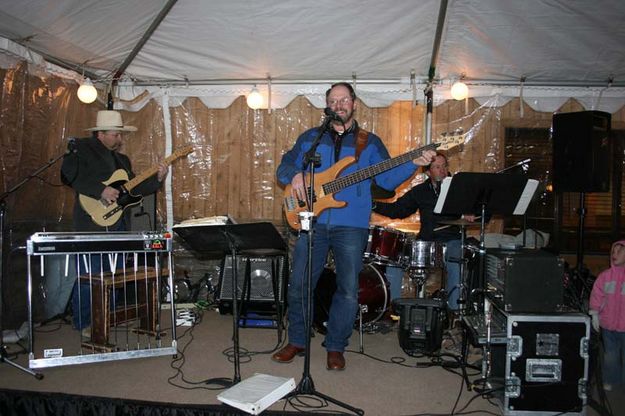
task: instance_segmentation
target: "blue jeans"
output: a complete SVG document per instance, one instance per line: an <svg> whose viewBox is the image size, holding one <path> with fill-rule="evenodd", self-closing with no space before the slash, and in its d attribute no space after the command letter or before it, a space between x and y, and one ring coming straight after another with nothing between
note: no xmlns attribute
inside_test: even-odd
<svg viewBox="0 0 625 416"><path fill-rule="evenodd" d="M612 331L602 328L601 329L604 351L602 368L603 374L603 383L605 384L625 386L625 332Z"/></svg>
<svg viewBox="0 0 625 416"><path fill-rule="evenodd" d="M359 274L363 267L363 255L368 236L368 229L334 226L316 225L313 240L312 271L312 287L313 291L324 267L328 252L331 248L334 255L336 270L337 289L333 296L329 312L325 342L325 346L328 351L336 351L343 352L352 333L358 310L358 304ZM293 268L288 287L288 314L289 324L288 331L290 344L300 347L306 347L306 327L305 323L307 299L308 233L302 233L296 243L293 255Z"/></svg>
<svg viewBox="0 0 625 416"><path fill-rule="evenodd" d="M455 261L450 261L450 259L460 259L462 255L461 240L451 240L446 242L445 264L446 266L446 289L448 296L447 303L449 310L458 310L459 306L457 302L460 297L460 264Z"/></svg>

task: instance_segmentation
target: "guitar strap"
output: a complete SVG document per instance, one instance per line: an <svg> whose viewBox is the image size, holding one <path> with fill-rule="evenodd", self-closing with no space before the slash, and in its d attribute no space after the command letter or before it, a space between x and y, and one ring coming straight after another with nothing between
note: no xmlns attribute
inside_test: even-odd
<svg viewBox="0 0 625 416"><path fill-rule="evenodd" d="M358 160L360 155L366 146L367 144L369 132L361 128L358 128L357 135L356 144L355 155L356 161Z"/></svg>

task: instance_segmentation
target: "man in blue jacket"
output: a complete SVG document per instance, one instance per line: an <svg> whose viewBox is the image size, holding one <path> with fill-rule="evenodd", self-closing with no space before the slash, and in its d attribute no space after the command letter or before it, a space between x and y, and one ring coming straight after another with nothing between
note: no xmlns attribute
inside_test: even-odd
<svg viewBox="0 0 625 416"><path fill-rule="evenodd" d="M325 344L328 370L342 370L346 367L343 353L353 329L358 309L358 278L363 266L363 254L368 237L369 220L372 206L371 180L367 179L347 187L334 195L335 199L347 202L347 206L340 208L329 208L320 213L315 222L314 229L312 264L312 286L315 287L323 268L329 249L333 251L336 269L336 289L329 311ZM326 106L337 116L321 138L317 151L320 156L320 165L316 172L322 172L347 156L355 156L357 161L345 169L340 176L368 167L389 158L388 152L380 138L359 128L354 116L357 105L355 92L349 83L336 83L326 93ZM307 250L309 233L303 232L299 237L294 248L292 273L289 282L288 295L289 343L271 357L276 362L287 363L304 352L306 344L305 315L306 307L306 281L308 262ZM318 128L313 128L300 135L293 148L284 155L277 170L278 180L284 185L291 185L292 197L306 202L306 192L304 182L304 156L319 133ZM409 161L374 177L378 186L390 190L395 188L414 173L418 166ZM436 153L428 149L415 161L420 165L428 165ZM359 135L367 139L358 143Z"/></svg>

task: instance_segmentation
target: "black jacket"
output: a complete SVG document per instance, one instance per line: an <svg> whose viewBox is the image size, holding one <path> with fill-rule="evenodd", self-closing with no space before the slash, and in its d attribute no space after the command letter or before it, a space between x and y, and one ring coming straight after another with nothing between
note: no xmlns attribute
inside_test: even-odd
<svg viewBox="0 0 625 416"><path fill-rule="evenodd" d="M438 198L438 193L435 189L432 180L428 180L414 187L393 203L386 203L376 202L373 212L392 218L406 218L419 210L421 226L418 238L422 240L443 242L451 240L460 239L460 229L456 226L450 226L438 231L433 230L446 225L440 223L440 221L457 219L461 216L448 216L436 214L433 211Z"/></svg>
<svg viewBox="0 0 625 416"><path fill-rule="evenodd" d="M99 199L103 190L107 186L102 183L107 181L118 168L126 171L130 180L134 177L130 160L126 155L109 150L95 136L76 140L75 149L64 157L61 169L61 178L63 183L73 188L76 194L73 213L73 225L75 231L106 231L106 229L94 223L88 213L82 208L78 199L78 194L83 194L93 198ZM154 192L161 186L155 174L131 191L136 195L146 195ZM125 229L119 222L124 221L128 225L128 209L118 222L109 228L115 230Z"/></svg>

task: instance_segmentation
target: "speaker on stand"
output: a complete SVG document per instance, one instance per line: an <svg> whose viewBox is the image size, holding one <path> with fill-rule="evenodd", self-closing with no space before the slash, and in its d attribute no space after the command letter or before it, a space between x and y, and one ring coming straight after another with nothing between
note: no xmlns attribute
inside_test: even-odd
<svg viewBox="0 0 625 416"><path fill-rule="evenodd" d="M587 282L589 273L583 266L585 204L585 193L610 192L610 174L611 158L609 137L611 126L611 116L608 112L594 111L581 111L583 112L562 113L553 115L552 135L553 143L553 183L555 192L579 192L579 215L577 249L577 264L574 273L573 280ZM580 298L585 295L580 294Z"/></svg>

